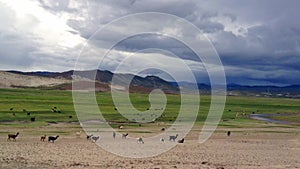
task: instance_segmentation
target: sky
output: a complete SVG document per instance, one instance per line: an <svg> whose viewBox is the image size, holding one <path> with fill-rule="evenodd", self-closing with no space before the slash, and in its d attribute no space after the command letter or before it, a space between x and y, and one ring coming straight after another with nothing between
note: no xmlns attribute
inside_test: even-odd
<svg viewBox="0 0 300 169"><path fill-rule="evenodd" d="M192 70L197 80L204 83L208 82L207 71L203 63L189 47L177 39L166 35L180 36L197 39L190 31L181 25L168 27L168 21L154 17L147 20L137 20L120 24L104 32L98 32L114 21L131 14L150 12L156 12L168 14L181 18L196 26L202 36L206 37L206 42L211 44L212 48L218 55L223 65L227 83L231 83L251 85L285 85L300 84L300 24L299 20L300 12L300 0L253 0L249 1L231 0L223 1L195 0L82 0L0 0L0 70L38 71L51 71L60 72L75 69L77 64L83 69L94 69L95 64L99 69L115 71L119 65L123 66L123 72L132 73L141 70L140 74L152 74L170 80L170 76L176 75L179 81L188 81L186 73L179 64L183 63ZM154 30L159 29L167 34L141 34L129 37L118 42L105 57L99 54L109 50L111 42L117 41L119 36L131 32L140 32L147 29ZM201 42L192 40L193 45L198 45L201 50L205 50ZM153 67L146 71L142 71L143 67ZM80 63L76 63L80 56Z"/></svg>

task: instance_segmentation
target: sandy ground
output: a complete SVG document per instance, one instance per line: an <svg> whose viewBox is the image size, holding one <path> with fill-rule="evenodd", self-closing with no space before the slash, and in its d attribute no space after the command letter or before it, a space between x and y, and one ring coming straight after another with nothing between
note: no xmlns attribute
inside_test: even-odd
<svg viewBox="0 0 300 169"><path fill-rule="evenodd" d="M69 83L71 82L70 80L55 78L50 78L34 76L23 75L0 71L0 88L9 88L15 86L33 87L44 86L52 86L65 83Z"/></svg>
<svg viewBox="0 0 300 169"><path fill-rule="evenodd" d="M74 136L62 136L54 143L43 142L39 141L39 136L21 135L16 142L12 141L7 141L5 133L0 135L0 168L33 168L108 168L151 168L155 169L172 168L182 168L186 169L201 168L211 168L216 169L227 168L231 169L235 168L242 169L259 169L300 168L300 135L298 129L281 128L279 129L269 129L269 132L265 132L254 129L239 131L239 128L235 131L231 129L232 133L230 137L226 136L226 128L217 132L208 140L202 144L197 143L198 134L195 130L186 137L186 142L183 144L179 144L171 150L159 156L141 159L136 159L120 157L105 151L90 141L86 140L84 133L79 139ZM116 141L125 141L120 138L116 138ZM171 144L168 140L163 144Z"/></svg>

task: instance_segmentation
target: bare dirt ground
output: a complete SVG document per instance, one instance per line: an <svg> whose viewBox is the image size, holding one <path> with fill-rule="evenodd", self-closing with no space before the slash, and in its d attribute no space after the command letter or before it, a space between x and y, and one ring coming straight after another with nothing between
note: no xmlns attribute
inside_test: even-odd
<svg viewBox="0 0 300 169"><path fill-rule="evenodd" d="M55 78L50 78L34 76L23 75L0 71L0 88L10 88L16 86L30 87L47 86L52 86L65 83L71 82L70 80Z"/></svg>
<svg viewBox="0 0 300 169"><path fill-rule="evenodd" d="M185 144L179 144L171 150L165 153L155 157L140 159L135 159L120 157L105 151L90 141L86 140L84 133L77 139L75 135L65 136L61 136L55 143L41 142L39 136L21 134L17 141L7 141L7 134L0 134L0 168L4 169L9 168L29 168L33 169L38 168L110 168L151 168L156 169L171 168L194 169L192 168L216 169L227 168L231 169L235 168L242 169L269 169L300 168L300 135L298 129L282 128L270 128L267 132L260 129L229 129L233 132L229 138L226 134L226 129L223 128L218 130L209 140L202 144L198 144L198 131L192 131L186 138ZM125 141L120 138L116 138L116 141ZM171 144L167 140L164 144Z"/></svg>

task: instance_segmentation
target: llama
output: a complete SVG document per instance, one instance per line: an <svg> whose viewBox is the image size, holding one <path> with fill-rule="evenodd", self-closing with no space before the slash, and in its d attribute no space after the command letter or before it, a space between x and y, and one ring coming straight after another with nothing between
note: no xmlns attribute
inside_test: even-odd
<svg viewBox="0 0 300 169"><path fill-rule="evenodd" d="M177 139L178 135L177 133L176 136L169 136L169 141L175 141Z"/></svg>
<svg viewBox="0 0 300 169"><path fill-rule="evenodd" d="M137 143L141 143L144 144L144 142L142 138L140 137L141 138L137 138Z"/></svg>
<svg viewBox="0 0 300 169"><path fill-rule="evenodd" d="M32 117L30 118L31 122L33 122L37 119L34 117Z"/></svg>
<svg viewBox="0 0 300 169"><path fill-rule="evenodd" d="M89 135L86 136L87 140L90 140L93 135L93 134Z"/></svg>
<svg viewBox="0 0 300 169"><path fill-rule="evenodd" d="M40 141L44 142L46 138L46 135L42 136L41 135Z"/></svg>
<svg viewBox="0 0 300 169"><path fill-rule="evenodd" d="M229 130L227 133L227 136L230 136L231 134L231 132Z"/></svg>
<svg viewBox="0 0 300 169"><path fill-rule="evenodd" d="M122 134L122 139L126 139L126 138L128 135L128 133L124 134Z"/></svg>
<svg viewBox="0 0 300 169"><path fill-rule="evenodd" d="M101 137L97 136L92 136L91 139L94 143L95 142Z"/></svg>
<svg viewBox="0 0 300 169"><path fill-rule="evenodd" d="M178 139L178 143L184 143L185 139L183 138L179 140Z"/></svg>
<svg viewBox="0 0 300 169"><path fill-rule="evenodd" d="M80 132L76 132L76 136L79 137L80 137L82 131L78 131Z"/></svg>
<svg viewBox="0 0 300 169"><path fill-rule="evenodd" d="M54 141L58 139L59 135L55 136L56 137L52 136L49 136L48 138L48 142L50 142L54 143Z"/></svg>
<svg viewBox="0 0 300 169"><path fill-rule="evenodd" d="M15 142L16 140L16 139L19 134L19 132L15 133L17 134L8 134L8 139L6 140L11 140L12 138Z"/></svg>

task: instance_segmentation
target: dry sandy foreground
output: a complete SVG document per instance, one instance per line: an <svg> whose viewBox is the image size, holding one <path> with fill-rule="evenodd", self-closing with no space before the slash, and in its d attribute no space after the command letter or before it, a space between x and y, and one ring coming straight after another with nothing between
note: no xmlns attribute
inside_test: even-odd
<svg viewBox="0 0 300 169"><path fill-rule="evenodd" d="M6 135L1 134L0 141L0 168L30 168L34 169L41 168L132 168L151 168L155 169L170 168L182 168L186 169L201 168L212 168L217 169L226 168L245 168L249 169L260 168L258 169L267 168L271 169L284 168L300 168L300 137L299 132L277 132L261 132L257 131L237 132L232 132L231 136L227 137L225 133L219 131L203 144L197 143L198 133L192 131L186 138L186 143L178 145L170 151L155 157L140 159L135 159L120 157L105 151L90 141L87 141L83 134L80 139L73 136L63 136L54 143L40 142L38 136L20 136L16 142L6 140ZM120 138L115 138L119 141L125 141ZM167 141L163 144L172 144Z"/></svg>

